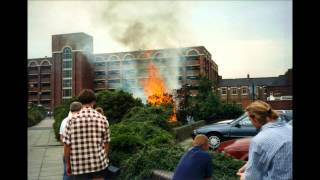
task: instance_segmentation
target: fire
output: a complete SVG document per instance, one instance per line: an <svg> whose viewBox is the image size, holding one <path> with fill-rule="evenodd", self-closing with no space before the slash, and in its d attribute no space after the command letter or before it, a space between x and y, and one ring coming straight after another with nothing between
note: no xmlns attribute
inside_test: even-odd
<svg viewBox="0 0 320 180"><path fill-rule="evenodd" d="M148 69L149 74L147 79L142 82L142 84L144 88L144 92L147 97L148 97L147 102L147 103L152 105L154 106L158 106L161 104L174 103L172 95L168 94L167 91L164 81L161 77L158 72L158 70L154 64L149 62ZM175 106L173 110L174 114L168 119L172 122L176 121L176 111Z"/></svg>

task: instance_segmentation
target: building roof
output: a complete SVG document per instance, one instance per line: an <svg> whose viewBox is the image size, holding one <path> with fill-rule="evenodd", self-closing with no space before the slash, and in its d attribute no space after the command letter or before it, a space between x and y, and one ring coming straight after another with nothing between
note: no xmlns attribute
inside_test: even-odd
<svg viewBox="0 0 320 180"><path fill-rule="evenodd" d="M228 79L224 79L220 80L218 85L219 87L236 86L248 86L253 84L259 86L287 86L288 84L288 78L285 76L281 75L277 77L270 77L252 78L246 78Z"/></svg>

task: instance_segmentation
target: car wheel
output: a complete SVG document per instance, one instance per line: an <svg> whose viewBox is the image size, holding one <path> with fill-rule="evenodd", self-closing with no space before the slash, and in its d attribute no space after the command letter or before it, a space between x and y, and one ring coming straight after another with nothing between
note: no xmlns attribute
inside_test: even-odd
<svg viewBox="0 0 320 180"><path fill-rule="evenodd" d="M209 134L208 138L209 142L209 144L210 148L215 149L219 147L221 141L221 137L217 134Z"/></svg>

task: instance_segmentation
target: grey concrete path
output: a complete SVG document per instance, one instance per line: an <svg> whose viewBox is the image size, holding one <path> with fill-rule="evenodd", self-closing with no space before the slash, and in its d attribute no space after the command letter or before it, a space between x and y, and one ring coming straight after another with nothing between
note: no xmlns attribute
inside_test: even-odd
<svg viewBox="0 0 320 180"><path fill-rule="evenodd" d="M55 137L52 126L53 122L54 122L52 118L47 118L42 120L38 125L28 128L28 180L62 180L63 172L63 161L62 163L63 148L62 144L55 139Z"/></svg>

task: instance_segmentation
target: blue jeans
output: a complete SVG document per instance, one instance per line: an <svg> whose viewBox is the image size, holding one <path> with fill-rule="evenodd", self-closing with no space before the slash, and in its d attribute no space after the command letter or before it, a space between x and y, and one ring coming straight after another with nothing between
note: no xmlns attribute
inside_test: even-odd
<svg viewBox="0 0 320 180"><path fill-rule="evenodd" d="M63 157L64 171L63 176L63 180L71 180L71 177L67 175L66 170L66 164L64 156Z"/></svg>

